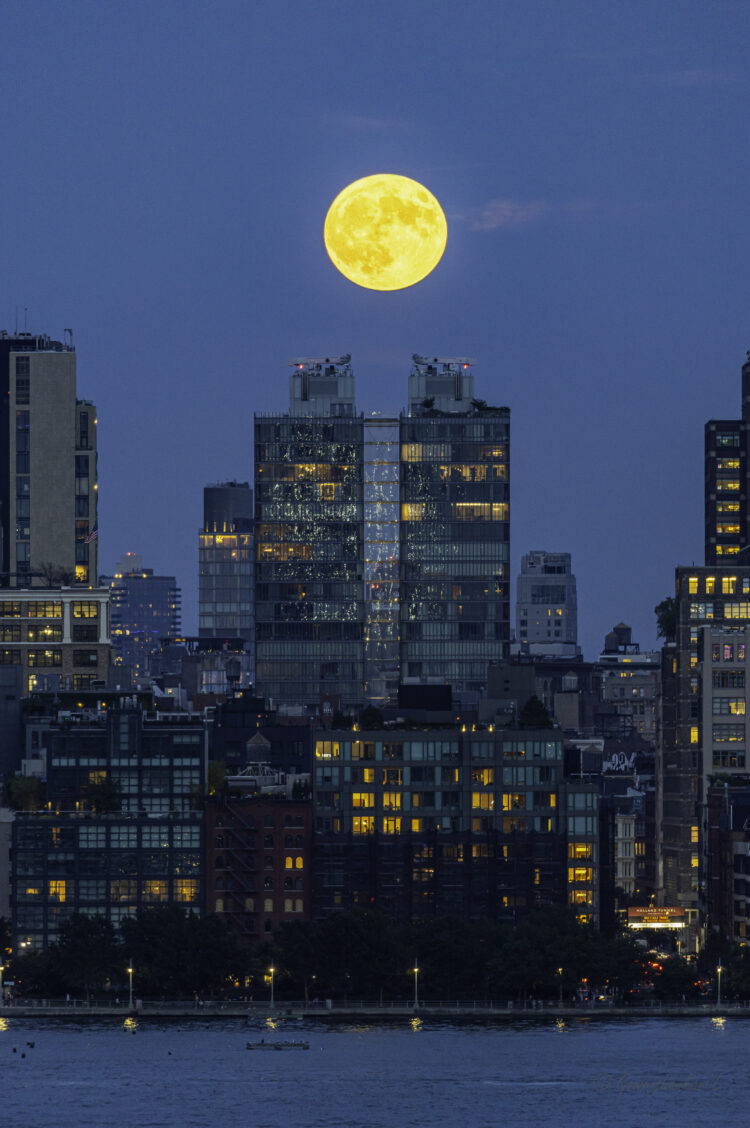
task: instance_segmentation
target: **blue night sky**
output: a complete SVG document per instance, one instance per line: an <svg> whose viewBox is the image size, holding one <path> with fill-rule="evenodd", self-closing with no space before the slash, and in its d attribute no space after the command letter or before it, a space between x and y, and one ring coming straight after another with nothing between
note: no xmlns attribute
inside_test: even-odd
<svg viewBox="0 0 750 1128"><path fill-rule="evenodd" d="M749 347L750 5L745 1L428 0L239 2L37 2L4 0L0 14L0 116L4 155L0 191L0 328L22 327L60 337L72 325L77 348L79 395L96 401L100 423L100 567L108 572L124 550L138 551L157 572L175 573L184 590L184 629L196 630L197 546L204 483L231 478L250 481L252 411L286 410L289 357L353 353L360 410L394 412L405 406L411 352L476 357L475 395L512 408L512 573L528 549L571 551L578 580L580 635L586 656L593 659L610 625L624 618L644 648L655 644L652 606L672 590L674 565L703 559L703 422L740 414L740 367ZM424 182L441 202L449 218L448 250L434 274L410 290L382 294L357 288L336 272L322 246L322 224L331 199L351 180L376 171L395 171Z"/></svg>

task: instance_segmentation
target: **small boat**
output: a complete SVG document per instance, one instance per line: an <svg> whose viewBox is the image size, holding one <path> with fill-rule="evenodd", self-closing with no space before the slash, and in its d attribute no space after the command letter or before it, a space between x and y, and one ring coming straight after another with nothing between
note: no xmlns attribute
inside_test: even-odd
<svg viewBox="0 0 750 1128"><path fill-rule="evenodd" d="M262 1039L259 1041L246 1043L247 1050L277 1050L296 1049L309 1050L309 1043L300 1040L267 1042Z"/></svg>

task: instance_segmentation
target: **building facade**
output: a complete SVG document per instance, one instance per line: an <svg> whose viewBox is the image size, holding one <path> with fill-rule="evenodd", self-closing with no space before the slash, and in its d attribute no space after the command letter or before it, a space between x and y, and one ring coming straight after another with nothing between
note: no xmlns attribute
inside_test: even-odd
<svg viewBox="0 0 750 1128"><path fill-rule="evenodd" d="M310 919L312 877L311 863L312 803L259 796L252 798L233 798L209 803L206 810L206 848L207 910L218 915L248 941L268 940L279 925L288 921Z"/></svg>
<svg viewBox="0 0 750 1128"><path fill-rule="evenodd" d="M149 656L160 649L163 640L174 639L180 635L181 593L174 576L155 576L152 569L144 568L141 556L135 553L126 553L116 566L114 577L102 577L102 582L108 584L111 598L111 628L114 666L128 668L136 680L149 674Z"/></svg>
<svg viewBox="0 0 750 1128"><path fill-rule="evenodd" d="M576 579L572 572L570 553L551 553L544 551L532 551L522 556L521 571L517 579L516 624L516 643L523 653L534 655L575 656L580 653L577 644L577 596Z"/></svg>
<svg viewBox="0 0 750 1128"><path fill-rule="evenodd" d="M76 362L71 333L63 343L45 336L1 331L0 336L0 428L5 453L0 468L0 586L16 588L83 585L94 586L97 581L97 444L96 409L90 401L76 399Z"/></svg>
<svg viewBox="0 0 750 1128"><path fill-rule="evenodd" d="M105 589L79 588L35 589L10 589L1 593L9 598L0 598L0 665L21 667L23 695L40 690L87 690L96 683L106 684L110 655L109 595Z"/></svg>
<svg viewBox="0 0 750 1128"><path fill-rule="evenodd" d="M339 908L377 907L399 920L428 916L514 918L543 903L569 903L582 920L599 921L598 783L565 779L562 737L555 730L489 730L482 731L389 729L381 732L320 731L316 734L313 785L315 825L315 914Z"/></svg>
<svg viewBox="0 0 750 1128"><path fill-rule="evenodd" d="M697 943L705 894L705 825L707 784L710 778L740 779L746 771L745 680L745 629L750 621L750 566L676 568L676 641L664 648L662 668L662 721L657 774L661 820L661 854L664 903L686 909L692 936Z"/></svg>
<svg viewBox="0 0 750 1128"><path fill-rule="evenodd" d="M474 400L470 360L415 357L410 379L408 416L356 416L350 357L295 361L291 379L289 416L255 416L256 576L256 669L259 691L274 701L316 709L323 704L347 710L395 702L400 681L450 684L457 696L475 700L486 685L488 661L507 656L509 643L509 411Z"/></svg>
<svg viewBox="0 0 750 1128"><path fill-rule="evenodd" d="M732 420L709 420L705 426L705 564L710 565L730 565L750 543L750 384L750 353L742 368L742 405L741 418Z"/></svg>
<svg viewBox="0 0 750 1128"><path fill-rule="evenodd" d="M44 735L47 744L46 809L43 813L18 814L13 824L12 874L14 947L41 948L56 939L61 921L76 913L103 916L117 926L140 908L163 903L176 903L191 911L201 912L204 897L202 815L195 802L207 779L207 736L203 718L147 714L138 700L124 696L108 707L92 698L80 702L81 710L64 709Z"/></svg>
<svg viewBox="0 0 750 1128"><path fill-rule="evenodd" d="M204 487L204 520L199 535L199 638L243 639L251 655L254 648L254 580L253 493L248 483L232 481ZM250 683L255 679L250 669Z"/></svg>

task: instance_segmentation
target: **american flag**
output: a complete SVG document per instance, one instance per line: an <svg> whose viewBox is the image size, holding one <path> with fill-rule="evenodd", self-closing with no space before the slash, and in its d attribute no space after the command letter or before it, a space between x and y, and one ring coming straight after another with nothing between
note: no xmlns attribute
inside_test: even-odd
<svg viewBox="0 0 750 1128"><path fill-rule="evenodd" d="M89 544L98 539L98 522L96 522L92 530L85 539L83 543Z"/></svg>

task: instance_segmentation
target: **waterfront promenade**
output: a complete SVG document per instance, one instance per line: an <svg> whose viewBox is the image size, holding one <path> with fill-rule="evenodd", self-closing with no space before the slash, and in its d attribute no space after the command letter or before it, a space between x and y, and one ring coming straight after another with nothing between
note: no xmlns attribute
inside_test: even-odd
<svg viewBox="0 0 750 1128"><path fill-rule="evenodd" d="M306 1005L301 1001L281 1001L272 1007L268 1003L206 1000L196 1003L191 1000L184 1001L136 1000L132 1008L127 1004L39 999L18 1001L0 1006L0 1018L64 1019L78 1022L96 1019L136 1017L152 1021L184 1020L219 1021L235 1020L255 1024L269 1020L281 1022L387 1022L399 1019L414 1019L463 1022L474 1020L509 1021L558 1020L562 1021L660 1018L717 1017L750 1018L750 1002L684 1004L655 1002L647 1005L614 1005L608 1002L580 1002L575 1005L544 1004L540 1002L426 1001L416 1006L403 1000L391 1002L335 1000Z"/></svg>

